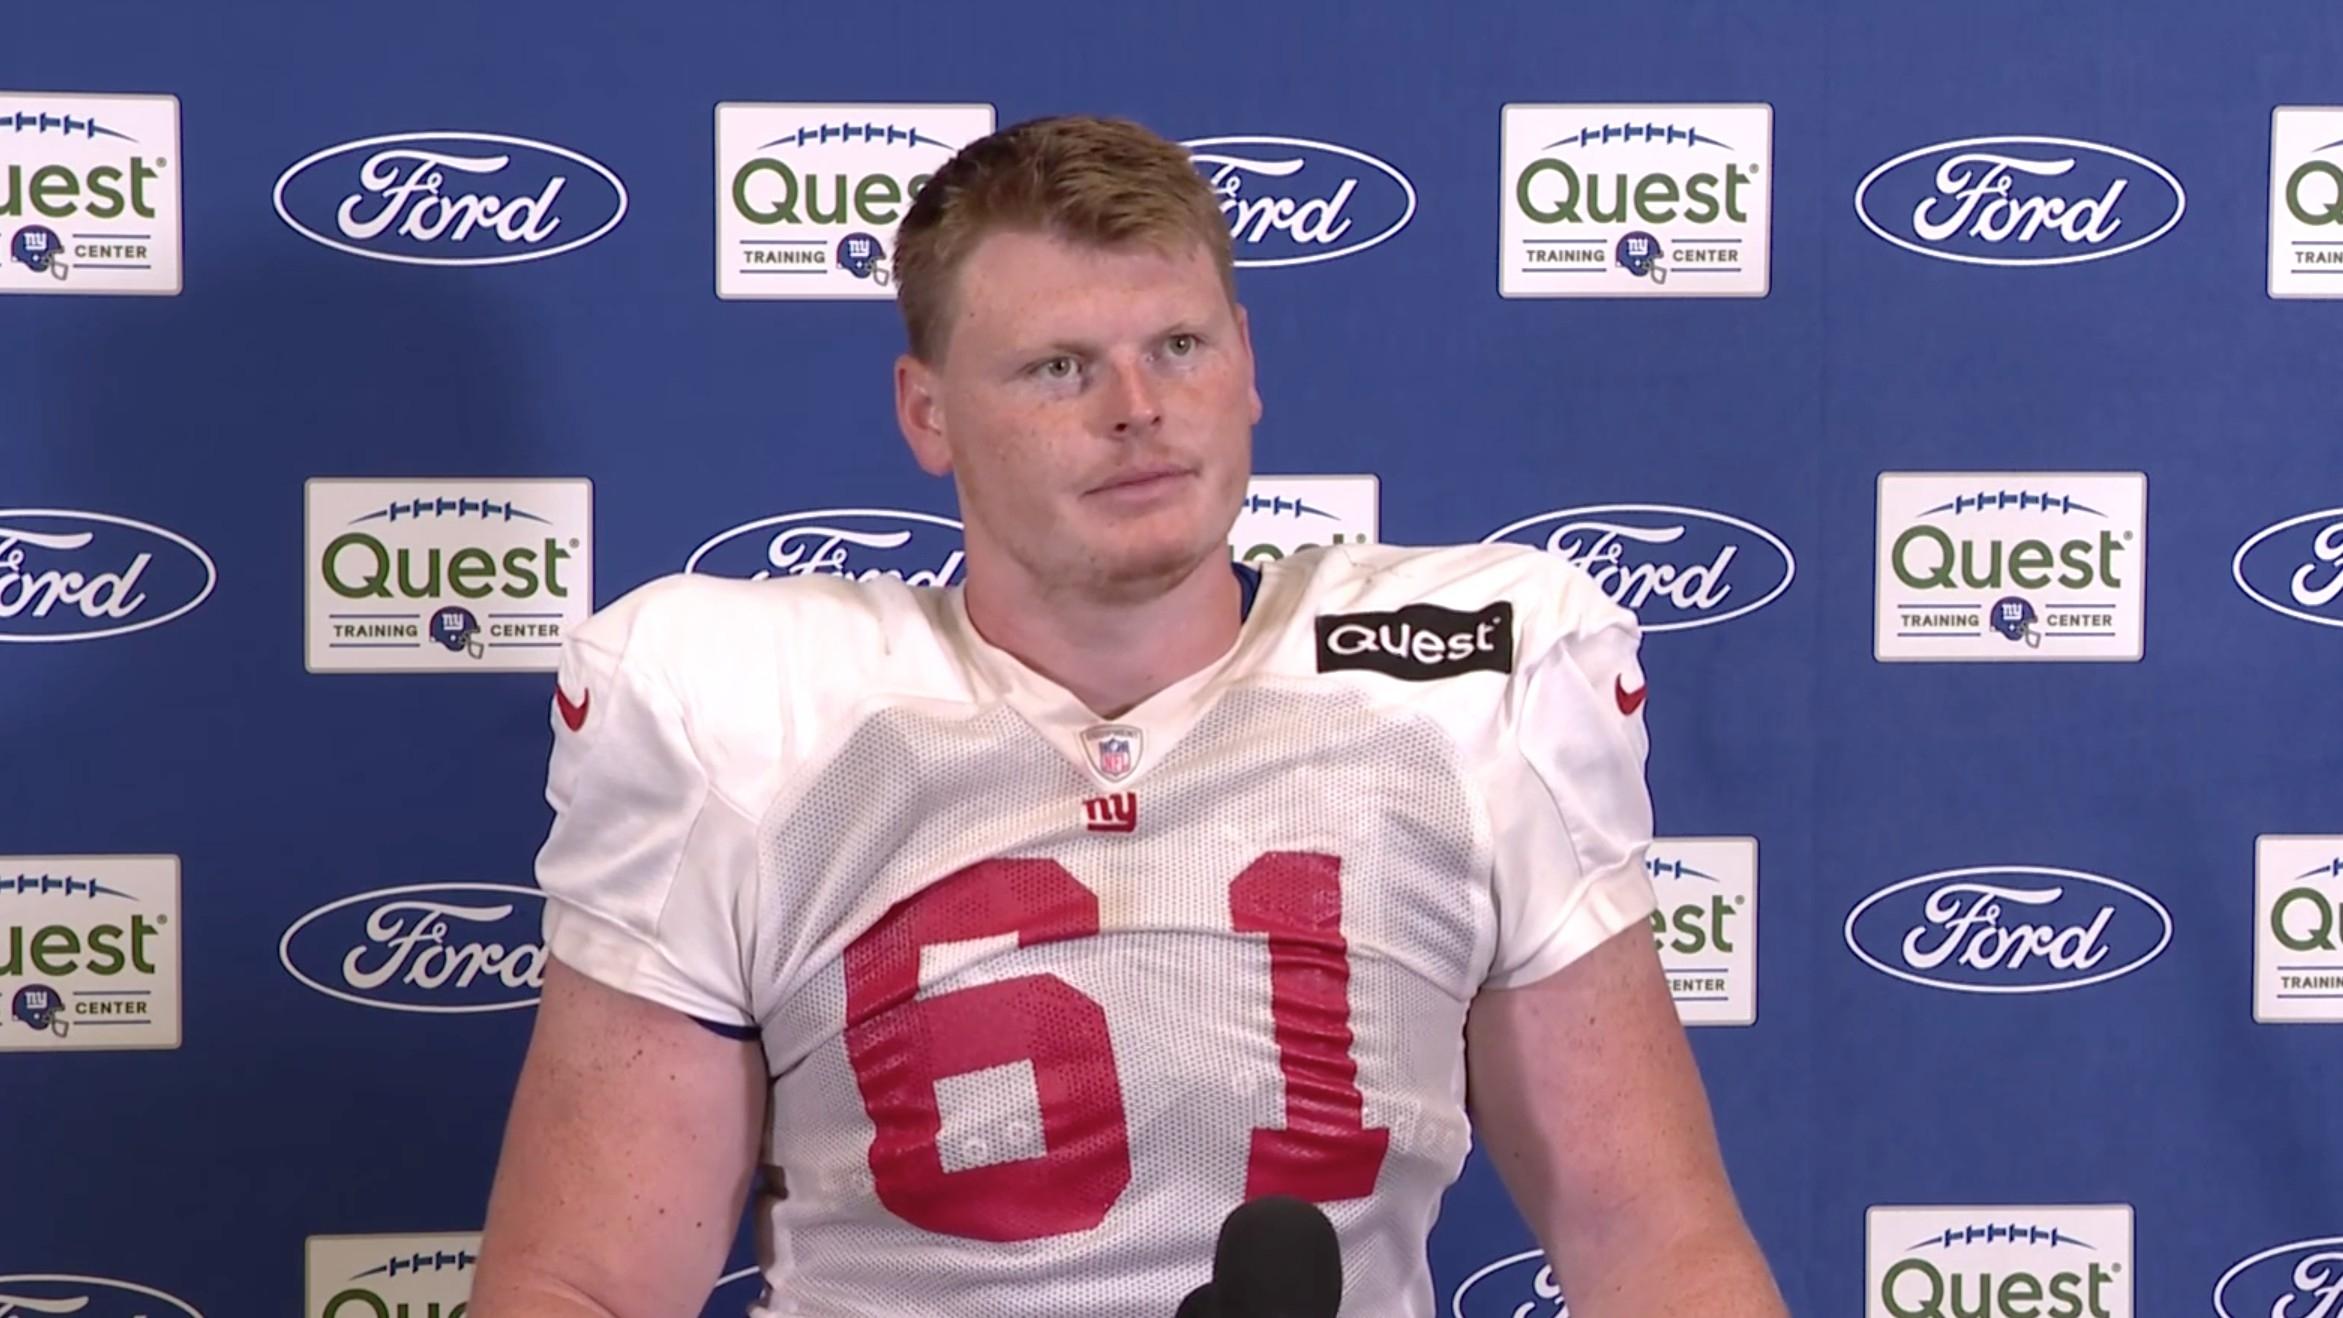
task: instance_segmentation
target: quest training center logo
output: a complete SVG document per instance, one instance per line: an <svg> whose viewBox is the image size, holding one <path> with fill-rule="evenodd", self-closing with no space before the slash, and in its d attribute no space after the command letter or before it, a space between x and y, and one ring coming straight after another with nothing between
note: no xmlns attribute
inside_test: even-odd
<svg viewBox="0 0 2343 1318"><path fill-rule="evenodd" d="M2343 628L2343 508L2328 508L2282 520L2253 534L2237 549L2232 561L2232 578L2240 589L2257 604L2288 617L2320 626Z"/></svg>
<svg viewBox="0 0 2343 1318"><path fill-rule="evenodd" d="M1275 136L1219 136L1181 142L1212 189L1229 224L1236 268L1268 268L1314 264L1354 255L1380 245L1403 230L1416 213L1417 194L1411 179L1388 162L1350 147L1307 139Z"/></svg>
<svg viewBox="0 0 2343 1318"><path fill-rule="evenodd" d="M0 1051L175 1049L181 1045L180 865L178 856L0 856L0 1012Z"/></svg>
<svg viewBox="0 0 2343 1318"><path fill-rule="evenodd" d="M1483 543L1516 542L1556 553L1588 573L1608 597L1635 613L1644 632L1657 633L1712 626L1749 615L1780 599L1795 577L1797 563L1788 545L1769 530L1740 518L1703 509L1661 504L1606 504L1563 509L1522 518L1484 536Z"/></svg>
<svg viewBox="0 0 2343 1318"><path fill-rule="evenodd" d="M2140 249L2171 232L2185 212L2186 194L2174 174L2149 158L2121 148L2061 137L2001 136L1948 141L1905 152L1874 167L1856 186L1853 208L1864 227L1889 244L1932 259L1986 266L2049 266L2099 260Z"/></svg>
<svg viewBox="0 0 2343 1318"><path fill-rule="evenodd" d="M309 1236L305 1242L305 1318L464 1318L474 1284L483 1232ZM727 1272L716 1281L704 1313L736 1318L761 1296L760 1273L753 1267ZM9 1318L4 1299L0 1301L0 1318Z"/></svg>
<svg viewBox="0 0 2343 1318"><path fill-rule="evenodd" d="M1590 297L1764 297L1770 285L1772 107L1759 105L1508 104L1502 109L1499 292L1505 298Z"/></svg>
<svg viewBox="0 0 2343 1318"><path fill-rule="evenodd" d="M1379 539L1379 478L1373 474L1337 475L1254 476L1250 479L1245 499L1229 534L1232 559L1259 566L1309 547L1377 543Z"/></svg>
<svg viewBox="0 0 2343 1318"><path fill-rule="evenodd" d="M1885 473L1878 478L1874 656L1880 661L2137 661L2143 654L2147 487L2144 473Z"/></svg>
<svg viewBox="0 0 2343 1318"><path fill-rule="evenodd" d="M387 1318L391 1315L443 1315L459 1318L468 1305L483 1233L462 1233L308 1236L305 1241L305 1318Z"/></svg>
<svg viewBox="0 0 2343 1318"><path fill-rule="evenodd" d="M0 254L0 293L177 295L182 289L182 217L179 172L179 104L175 96L0 92Z"/></svg>
<svg viewBox="0 0 2343 1318"><path fill-rule="evenodd" d="M918 191L931 175L965 145L994 132L995 110L990 104L853 104L725 103L716 106L716 292L722 299L792 299L891 298L893 236Z"/></svg>
<svg viewBox="0 0 2343 1318"><path fill-rule="evenodd" d="M2343 836L2264 835L2257 838L2255 852L2255 908L2254 1019L2265 1024L2343 1023Z"/></svg>
<svg viewBox="0 0 2343 1318"><path fill-rule="evenodd" d="M54 643L104 639L157 627L188 614L210 597L218 579L211 556L193 541L162 527L109 514L63 509L0 509L0 643Z"/></svg>
<svg viewBox="0 0 2343 1318"><path fill-rule="evenodd" d="M1847 947L1866 966L1897 979L1930 988L1980 994L2033 994L2075 989L2102 983L2141 969L2167 949L2174 931L2170 913L2155 897L2129 883L2077 870L2011 865L1946 870L1895 882L1863 898L1848 914L1842 930Z"/></svg>
<svg viewBox="0 0 2343 1318"><path fill-rule="evenodd" d="M562 637L589 616L592 600L592 485L588 479L431 479L313 478L306 483L305 656L309 672L555 672Z"/></svg>
<svg viewBox="0 0 2343 1318"><path fill-rule="evenodd" d="M2331 1318L2343 1309L2343 1235L2294 1241L2257 1252L2232 1265L2216 1282L2212 1297L2216 1318Z"/></svg>
<svg viewBox="0 0 2343 1318"><path fill-rule="evenodd" d="M2272 113L2267 294L2273 298L2343 298L2343 107L2276 107Z"/></svg>
<svg viewBox="0 0 2343 1318"><path fill-rule="evenodd" d="M57 1274L0 1275L0 1318L11 1318L69 1314L77 1318L204 1318L203 1314L187 1301L154 1288L130 1282L92 1276Z"/></svg>
<svg viewBox="0 0 2343 1318"><path fill-rule="evenodd" d="M543 894L536 888L487 883L437 883L380 889L339 899L300 916L279 939L280 964L295 980L318 993L360 1006L421 1014L470 1014L530 1007L538 1001L546 952L542 939Z"/></svg>
<svg viewBox="0 0 2343 1318"><path fill-rule="evenodd" d="M1866 1216L1866 1318L2133 1318L2133 1208L2129 1205L2078 1206L1871 1206Z"/></svg>
<svg viewBox="0 0 2343 1318"><path fill-rule="evenodd" d="M1754 837L1654 838L1648 849L1646 863L1658 904L1650 918L1655 944L1683 1025L1751 1026L1756 1023L1757 841Z"/></svg>
<svg viewBox="0 0 2343 1318"><path fill-rule="evenodd" d="M620 177L602 163L565 147L507 135L471 132L414 132L367 138L324 148L291 165L276 180L272 198L279 218L297 234L336 251L373 260L414 265L485 266L540 260L584 247L614 230L628 211L628 194Z"/></svg>

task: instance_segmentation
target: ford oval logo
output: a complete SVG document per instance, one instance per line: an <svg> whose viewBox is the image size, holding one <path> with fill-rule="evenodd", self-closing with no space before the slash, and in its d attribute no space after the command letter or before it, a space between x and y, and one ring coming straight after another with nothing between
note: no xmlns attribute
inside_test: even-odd
<svg viewBox="0 0 2343 1318"><path fill-rule="evenodd" d="M59 509L0 509L0 642L70 642L112 637L159 626L185 615L206 601L217 583L217 570L210 556L193 541L159 526L102 513Z"/></svg>
<svg viewBox="0 0 2343 1318"><path fill-rule="evenodd" d="M1386 162L1348 147L1305 139L1270 136L1226 136L1194 139L1183 143L1216 195L1230 226L1236 267L1261 268L1310 264L1357 254L1388 240L1406 226L1416 210L1416 192L1408 177Z"/></svg>
<svg viewBox="0 0 2343 1318"><path fill-rule="evenodd" d="M2177 177L2156 162L2130 151L2086 141L2057 137L2007 136L1973 138L1936 144L1902 154L1872 169L1857 186L1854 201L1860 221L1881 239L1920 255L1961 263L1997 266L2062 265L2107 258L2150 244L2177 225L2185 209L2185 194Z"/></svg>
<svg viewBox="0 0 2343 1318"><path fill-rule="evenodd" d="M383 889L337 900L300 917L280 939L280 962L299 982L325 995L367 1007L418 1013L475 1013L528 1007L537 1003L546 953L542 942L543 894L536 888L480 883L443 883Z"/></svg>
<svg viewBox="0 0 2343 1318"><path fill-rule="evenodd" d="M1861 961L1886 975L1932 988L1975 993L2039 993L2078 988L2107 981L2141 968L2165 950L2173 934L2170 913L2154 897L2127 883L2082 871L2028 866L1990 866L1943 871L1904 880L1875 892L1853 907L1844 924L1845 943Z"/></svg>
<svg viewBox="0 0 2343 1318"><path fill-rule="evenodd" d="M292 165L275 182L276 213L296 232L325 246L368 259L419 265L478 266L537 260L577 249L611 232L625 215L629 201L622 180L604 165L567 148L506 135L436 131L374 137L326 148Z"/></svg>
<svg viewBox="0 0 2343 1318"><path fill-rule="evenodd" d="M1568 1318L1569 1309L1542 1250L1530 1250L1496 1260L1471 1273L1458 1287L1451 1301L1451 1318Z"/></svg>
<svg viewBox="0 0 2343 1318"><path fill-rule="evenodd" d="M2239 588L2256 603L2288 617L2323 626L2343 627L2343 508L2331 508L2287 519L2254 534L2241 545L2233 558L2232 575Z"/></svg>
<svg viewBox="0 0 2343 1318"><path fill-rule="evenodd" d="M1718 624L1750 614L1782 596L1795 576L1795 560L1788 546L1772 532L1739 518L1695 508L1653 504L1612 504L1565 509L1518 520L1484 537L1484 543L1517 542L1557 553L1589 573L1608 597L1635 612L1645 633L1676 631Z"/></svg>
<svg viewBox="0 0 2343 1318"><path fill-rule="evenodd" d="M2302 1314L2304 1318L2334 1312L2337 1299L2343 1295L2343 1236L2297 1241L2262 1251L2233 1264L2214 1285L2213 1300L2218 1318L2268 1318L2272 1315Z"/></svg>
<svg viewBox="0 0 2343 1318"><path fill-rule="evenodd" d="M167 1311L195 1318L204 1316L189 1303L156 1289L127 1282L89 1276L58 1274L20 1274L0 1277L0 1318L21 1314L31 1318L36 1315L70 1314L77 1318L162 1318Z"/></svg>
<svg viewBox="0 0 2343 1318"><path fill-rule="evenodd" d="M772 576L837 575L860 579L892 576L918 588L957 585L963 564L961 522L927 513L880 509L825 509L783 514L752 521L719 533L692 551L683 570L762 581Z"/></svg>

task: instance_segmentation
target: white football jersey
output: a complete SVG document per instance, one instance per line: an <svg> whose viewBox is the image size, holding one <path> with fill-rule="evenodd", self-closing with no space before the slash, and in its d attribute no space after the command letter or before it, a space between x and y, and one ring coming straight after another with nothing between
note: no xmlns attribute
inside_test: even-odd
<svg viewBox="0 0 2343 1318"><path fill-rule="evenodd" d="M1319 1202L1339 1230L1350 1318L1434 1314L1425 1239L1469 1148L1462 1025L1476 992L1536 982L1652 912L1635 619L1563 559L1519 546L1441 548L1336 545L1266 564L1237 643L1218 661L1109 721L974 632L958 591L816 576L755 582L678 575L640 587L573 632L562 655L548 795L558 815L537 863L550 953L598 981L760 1039L771 1079L759 1318L1165 1318L1208 1274L1219 1223L1244 1198L1282 1192Z"/></svg>

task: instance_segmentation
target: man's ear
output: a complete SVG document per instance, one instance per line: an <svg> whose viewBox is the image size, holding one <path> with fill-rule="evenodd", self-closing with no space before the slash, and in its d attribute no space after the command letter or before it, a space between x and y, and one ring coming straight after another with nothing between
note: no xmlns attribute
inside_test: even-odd
<svg viewBox="0 0 2343 1318"><path fill-rule="evenodd" d="M933 476L949 475L953 467L935 369L907 352L896 359L894 375L896 414L901 431L921 469Z"/></svg>
<svg viewBox="0 0 2343 1318"><path fill-rule="evenodd" d="M1249 317L1244 307L1240 304L1233 306L1246 365L1247 385L1252 407L1252 424L1259 425L1263 415L1263 403L1257 387L1257 373L1249 331Z"/></svg>

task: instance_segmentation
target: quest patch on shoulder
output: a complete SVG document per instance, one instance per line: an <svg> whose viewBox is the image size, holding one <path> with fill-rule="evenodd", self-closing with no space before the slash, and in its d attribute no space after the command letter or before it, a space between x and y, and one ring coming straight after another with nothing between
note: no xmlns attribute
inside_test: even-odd
<svg viewBox="0 0 2343 1318"><path fill-rule="evenodd" d="M1499 601L1474 612L1426 604L1411 605L1394 611L1320 615L1316 619L1317 671L1367 670L1410 681L1436 680L1474 671L1512 672L1514 661L1513 607L1509 601Z"/></svg>

